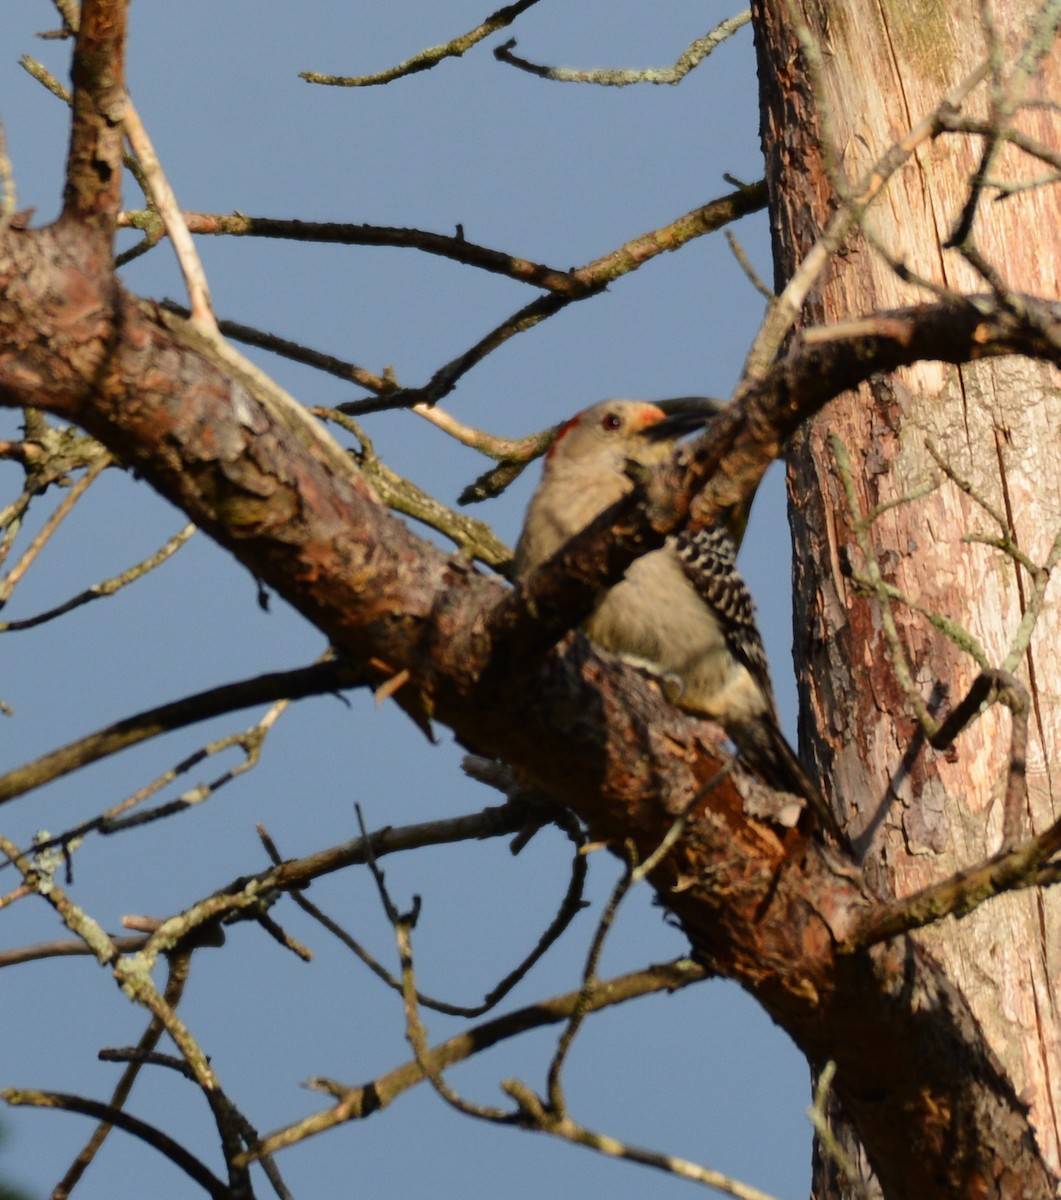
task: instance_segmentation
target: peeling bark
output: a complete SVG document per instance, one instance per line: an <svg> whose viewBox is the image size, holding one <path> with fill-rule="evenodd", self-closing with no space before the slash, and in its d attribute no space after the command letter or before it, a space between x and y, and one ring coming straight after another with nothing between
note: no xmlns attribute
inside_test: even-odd
<svg viewBox="0 0 1061 1200"><path fill-rule="evenodd" d="M928 445L1010 522L1017 544L1037 563L1043 563L1061 524L1060 376L1044 364L1016 360L951 368L931 362L868 383L834 403L804 431L790 455L790 492L797 556L796 654L801 664L804 728L865 860L866 881L882 895L906 895L998 849L1010 716L996 707L960 736L951 752L928 749L892 665L879 604L853 584L849 564L861 562L828 438L838 435L852 456L854 483L863 513L897 500L929 478L941 480L933 493L889 510L870 531L884 577L919 606L959 621L975 635L993 665L1002 665L1029 601L1034 581L996 549L963 541L968 533L1000 531L984 510L939 470ZM761 0L756 11L776 261L784 281L839 204L828 157L851 183L984 58L989 50L978 6L909 3L796 4ZM1006 896L964 919L919 934L974 1012L1017 1091L1028 1100L1041 1151L1057 1171L1061 1026L1055 998L1061 897L1051 890ZM977 276L956 251L943 248L958 224L983 141L947 135L924 145L869 212L865 226L875 241L917 274L959 291L977 286ZM972 228L976 246L1011 289L1055 296L1061 286L1061 190L1041 187L996 203L985 197ZM1040 832L1059 817L1057 766L1061 743L1058 591L1050 590L1019 674L1032 691L1034 713L1024 818L1026 831ZM919 293L902 281L861 232L831 264L803 313L806 323L841 321L879 307L912 303ZM894 613L922 701L941 718L960 700L979 671L976 663L909 607L896 603ZM1012 80L1038 4L1009 0L991 5L1006 80ZM1022 132L1057 147L1057 116L1032 107L1014 118ZM1027 98L1057 97L1061 73L1055 42ZM1037 173L1035 164L1004 146L989 175L1013 180ZM822 57L816 94L793 34L794 12ZM986 84L962 114L988 117Z"/></svg>
<svg viewBox="0 0 1061 1200"><path fill-rule="evenodd" d="M690 493L722 460L725 467L704 494L707 511L725 501L724 490L752 482L788 433L838 388L929 352L959 360L982 353L1058 353L1047 337L991 300L890 316L871 338L792 353L673 475L680 497L671 507L632 502L612 512L514 600L500 582L433 548L392 517L324 434L282 419L237 372L224 369L186 325L120 290L98 245L96 221L66 217L56 227L31 233L8 230L0 242L0 405L35 404L83 426L314 623L377 684L407 675L394 697L419 723L445 722L471 750L504 758L530 781L573 807L598 838L647 856L694 800L691 821L651 879L663 904L679 917L702 961L748 988L814 1063L837 1062L836 1089L890 1196L1052 1196L1055 1183L1036 1146L1025 1106L961 993L917 937L903 936L867 951L844 947L875 899L880 874L867 878L807 829L786 829L748 815L765 789L738 769L719 779L721 731L669 708L650 682L562 629L574 623L595 586L678 520ZM839 774L842 804L866 811L881 788L876 774ZM87 212L109 211L108 179L72 156L71 173L97 181L98 195L78 202ZM117 8L104 0L85 0L84 24ZM106 89L110 74L100 70L79 75L80 87ZM881 443L879 414L867 434L866 451ZM85 104L77 120L97 121L100 104ZM879 686L872 703L893 706L895 697ZM872 611L854 606L870 632ZM528 656L526 638L542 646Z"/></svg>

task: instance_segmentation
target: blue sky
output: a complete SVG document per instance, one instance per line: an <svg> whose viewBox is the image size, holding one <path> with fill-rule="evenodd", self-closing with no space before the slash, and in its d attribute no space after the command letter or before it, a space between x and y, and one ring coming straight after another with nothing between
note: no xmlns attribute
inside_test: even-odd
<svg viewBox="0 0 1061 1200"><path fill-rule="evenodd" d="M751 181L760 175L753 47L747 28L677 87L594 88L547 83L497 63L489 50L514 33L525 57L568 66L664 66L729 11L668 0L650 7L624 0L538 7L465 57L380 89L324 89L300 81L299 70L359 73L380 69L476 24L487 10L468 3L369 6L190 0L132 7L129 86L181 203L188 209L465 231L470 240L561 267L582 263L731 189L723 173ZM254 824L265 823L285 855L303 854L354 836L356 802L371 828L473 812L496 798L464 777L447 731L433 747L394 709L359 695L302 703L278 723L258 768L180 818L88 844L75 856L72 896L112 931L126 912L165 915L264 863ZM784 1198L807 1194L810 1150L807 1069L787 1039L733 986L714 981L669 998L653 998L593 1020L578 1041L567 1084L574 1115L593 1128L729 1172ZM171 562L127 591L34 631L0 637L0 695L16 712L0 724L2 770L110 721L199 688L312 659L323 639L277 600L262 613L249 575L200 537ZM463 379L445 405L461 419L509 436L536 430L603 396L728 395L764 307L719 235L667 256L505 346ZM307 966L248 925L231 929L225 951L200 951L182 1011L245 1115L263 1132L324 1106L301 1082L316 1074L359 1083L408 1059L400 1002L288 902L275 915L316 953ZM417 385L535 294L530 288L410 250L311 246L247 239L199 239L218 312ZM295 1197L539 1196L545 1193L676 1196L692 1186L537 1136L476 1124L421 1087L383 1113L290 1150L276 1160ZM547 831L514 860L502 842L443 848L387 860L387 878L399 903L424 896L416 945L424 989L472 1004L534 943L566 884L564 839ZM119 1069L95 1060L99 1047L135 1043L146 1020L89 959L62 959L4 971L0 1083L109 1096ZM181 527L184 519L143 484L114 473L96 485L16 593L4 617L27 617L130 565ZM16 0L0 8L0 107L22 204L46 222L58 211L66 138L66 111L17 65L28 52L66 79L70 45L32 37L56 22L45 0ZM128 753L5 807L0 830L20 843L98 813L211 738L253 723L242 713ZM781 479L775 471L760 498L744 555L789 732L793 731L788 558ZM410 414L375 416L366 426L389 463L447 503L487 464ZM91 1130L85 1118L23 1110L1 1112L0 1171L43 1198ZM116 1133L74 1195L84 1200L127 1194L130 1177L158 1200L192 1195L188 1181L154 1153ZM128 1106L218 1167L211 1122L195 1089L168 1072L144 1073ZM609 974L679 955L685 946L643 889L627 901L602 963ZM595 920L617 868L601 853L592 858L591 908L505 1008L573 988ZM515 1075L541 1087L552 1038L534 1033L453 1072L453 1082L483 1103L500 1103L499 1080ZM391 938L366 872L348 871L312 886L312 898L393 964ZM305 403L332 404L358 397L356 388L264 354L257 360ZM0 912L5 948L63 936L50 908L33 900ZM167 245L128 267L124 283L143 296L184 298ZM498 502L475 511L512 543L532 482L529 476ZM770 278L765 218L756 217L736 230L761 275ZM1 505L20 482L16 469L0 462ZM432 1038L448 1036L460 1023L432 1016ZM162 797L222 770L211 762ZM51 500L34 509L27 537L48 512ZM0 436L11 436L17 421L0 415Z"/></svg>

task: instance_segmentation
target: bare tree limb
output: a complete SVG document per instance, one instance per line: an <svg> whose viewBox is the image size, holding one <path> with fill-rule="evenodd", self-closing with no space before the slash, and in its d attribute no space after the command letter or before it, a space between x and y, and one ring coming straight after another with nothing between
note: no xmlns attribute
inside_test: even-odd
<svg viewBox="0 0 1061 1200"><path fill-rule="evenodd" d="M618 87L641 83L676 85L691 71L699 66L722 43L747 24L751 18L750 11L745 10L720 22L707 34L693 41L670 68L606 69L583 70L540 66L512 54L517 39L512 38L493 50L495 58L539 77L561 82L588 83Z"/></svg>
<svg viewBox="0 0 1061 1200"><path fill-rule="evenodd" d="M497 10L476 27L444 44L426 49L391 68L371 75L361 76L335 76L312 72L302 72L300 76L308 82L334 86L358 87L384 84L398 78L432 68L447 57L461 56L470 48L493 32L510 24L523 12L533 6L538 0L520 0Z"/></svg>
<svg viewBox="0 0 1061 1200"><path fill-rule="evenodd" d="M216 1177L193 1155L162 1131L112 1105L65 1093L9 1088L0 1092L0 1096L10 1105L50 1108L82 1114L120 1129L136 1137L162 1154L216 1200L230 1200L232 1194L227 1184Z"/></svg>
<svg viewBox="0 0 1061 1200"><path fill-rule="evenodd" d="M365 1085L351 1087L329 1080L314 1081L315 1086L336 1096L336 1105L266 1136L245 1154L248 1160L277 1151L349 1120L362 1119L387 1106L408 1089L424 1081L424 1071L414 1060ZM533 1004L467 1030L433 1048L430 1053L433 1064L439 1069L451 1066L510 1037L565 1020L581 996L581 988L567 994ZM688 958L675 962L651 967L602 982L591 1000L591 1006L597 1011L640 996L662 991L672 991L707 978L710 972Z"/></svg>
<svg viewBox="0 0 1061 1200"><path fill-rule="evenodd" d="M338 661L330 661L285 672L275 672L211 689L127 718L0 776L0 804L121 750L156 736L237 709L282 698L292 699L340 690L363 682L355 668Z"/></svg>

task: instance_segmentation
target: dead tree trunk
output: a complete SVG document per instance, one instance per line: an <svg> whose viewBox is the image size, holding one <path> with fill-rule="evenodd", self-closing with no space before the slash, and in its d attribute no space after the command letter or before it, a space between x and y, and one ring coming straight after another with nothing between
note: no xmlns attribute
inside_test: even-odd
<svg viewBox="0 0 1061 1200"><path fill-rule="evenodd" d="M1037 568L1046 563L1061 526L1061 397L1056 370L1023 359L952 367L927 362L841 396L803 430L789 457L789 478L797 563L797 649L806 733L875 885L884 896L903 896L997 850L1003 835L1003 799L1010 744L1011 715L996 704L943 751L930 749L916 719L914 694L938 720L959 703L980 671L976 658L931 624L929 613L956 621L973 636L991 666L1011 668L1028 688L1031 702L1023 830L1037 833L1061 813L1061 614L1056 583L1038 597L1036 575L996 544L1006 535ZM778 287L783 286L849 193L858 191L882 155L993 55L997 66L966 100L961 115L1009 127L1057 147L1058 115L1020 103L1058 96L1061 68L1055 45L1029 45L1039 6L1034 0L1000 0L990 6L996 28L985 28L981 6L892 0L826 4L757 0L755 12ZM948 132L922 142L866 214L843 255L834 255L803 310L802 325L850 321L865 313L927 298L902 271L958 291L992 284L1003 293L1058 294L1061 284L1061 188L1039 186L996 201L999 191L986 188L969 223L962 220L988 139L971 132ZM1030 1111L1044 1155L1057 1170L1061 1026L1055 992L1061 968L1061 895L1029 889L997 899L961 922L946 922L919 935L967 999ZM905 690L880 597L861 584L874 570L859 544L832 438L851 456L850 483L862 516L936 482L934 490L888 509L865 533L884 581L903 594L889 604L911 677ZM1042 164L1002 142L984 172L990 181L1022 181L1043 173ZM1021 56L1046 50L1045 78L1025 83ZM1039 611L1025 652L1017 641L1021 622ZM816 1194L838 1194L827 1162Z"/></svg>

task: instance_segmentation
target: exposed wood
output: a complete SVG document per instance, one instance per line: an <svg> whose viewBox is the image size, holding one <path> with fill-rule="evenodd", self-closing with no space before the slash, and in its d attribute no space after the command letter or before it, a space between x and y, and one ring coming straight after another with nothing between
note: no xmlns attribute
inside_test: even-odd
<svg viewBox="0 0 1061 1200"><path fill-rule="evenodd" d="M365 480L309 422L292 422L179 321L120 290L96 244L97 215L114 213L105 173L72 159L71 170L87 190L80 203L94 217L32 232L9 229L0 242L0 405L36 404L84 426L313 622L378 686L402 679L393 699L425 727L444 721L469 748L506 759L525 779L571 805L599 838L647 857L682 813L692 818L651 878L662 903L680 918L703 962L747 987L815 1063L837 1062L836 1086L887 1188L894 1197L1054 1195L1054 1180L1037 1150L1023 1101L950 976L911 936L851 954L841 950L875 900L883 869L867 881L808 827L789 829L748 813L770 796L739 769L719 779L721 732L667 706L652 683L562 630L576 621L595 584L680 517L690 487L722 457L726 465L707 506L753 479L783 439L836 388L925 355L956 359L1017 351L1056 357L1058 350L1028 322L991 300L889 315L853 340L807 346L775 369L674 478L678 499L616 510L531 586L531 594L509 599L503 585L420 540L384 509ZM879 774L859 771L846 716L834 726L840 795L857 811L869 811L881 789ZM850 651L859 632L880 660L871 609L836 572L837 652ZM850 417L866 448L886 447L895 427L865 401ZM105 89L112 75L100 65L79 75L79 87ZM107 0L84 0L85 26L115 6ZM874 704L899 707L894 689L870 691ZM907 749L908 720L885 747ZM98 105L82 105L79 120L93 121ZM839 660L841 688L853 659Z"/></svg>
<svg viewBox="0 0 1061 1200"><path fill-rule="evenodd" d="M1032 580L996 549L963 541L968 533L1000 534L997 524L938 469L927 443L1009 521L1020 549L1041 565L1061 527L1061 377L1043 364L1017 360L953 368L929 363L880 379L833 403L799 439L789 461L798 568L796 632L807 733L866 862L867 877L882 894L905 895L999 848L1010 716L998 707L961 735L951 753L927 748L892 668L878 604L854 586L846 564L860 562L828 438L840 437L852 458L861 510L894 501L930 478L942 481L932 494L890 510L870 531L885 578L918 604L962 622L1001 667L1028 606ZM838 205L827 147L844 179L855 184L890 145L981 63L989 52L979 6L892 0L826 4L760 0L756 8L775 249L783 282ZM1061 960L1061 895L1031 891L994 902L967 919L919 934L971 1005L1021 1095L1029 1101L1041 1148L1057 1170L1061 1073L1061 1022L1055 995ZM943 287L968 290L984 285L955 249L943 249L959 221L984 140L948 134L923 145L870 211L865 226L894 259ZM1056 296L1061 288L1061 188L1039 187L996 203L988 190L972 228L974 243L1010 289ZM1053 584L1019 673L1034 697L1024 827L1038 833L1061 813L1061 592ZM805 309L804 323L842 321L926 295L903 282L861 234L836 258ZM978 671L975 663L908 607L894 606L920 696L941 717L962 698ZM988 6L997 28L1004 81L1012 81L1038 2L1001 0ZM1057 150L1060 125L1056 112L1032 107L1014 118L1018 128ZM1043 174L1043 165L1004 146L990 167L990 178L1016 180ZM1061 58L1054 43L1027 99L1061 96ZM802 20L822 63L816 95L792 29L793 14ZM990 86L977 89L962 115L988 116Z"/></svg>

